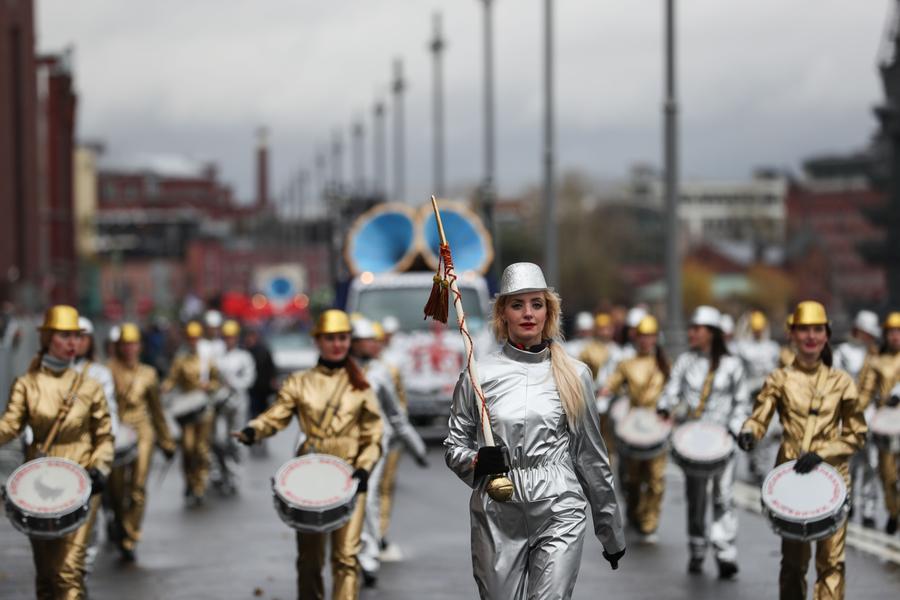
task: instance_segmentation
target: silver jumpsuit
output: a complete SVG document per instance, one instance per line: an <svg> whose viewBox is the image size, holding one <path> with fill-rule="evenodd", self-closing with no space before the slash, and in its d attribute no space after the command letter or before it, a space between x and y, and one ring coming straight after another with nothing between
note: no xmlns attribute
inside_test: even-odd
<svg viewBox="0 0 900 600"><path fill-rule="evenodd" d="M736 563L737 557L736 539L738 524L733 508L733 493L735 462L733 457L722 473L710 478L685 476L689 546L691 559L704 559L710 541L714 547L716 559L720 562ZM717 423L727 428L733 435L737 435L749 413L749 396L741 360L731 355L723 355L713 379L711 390L699 419ZM709 357L697 351L687 351L674 362L669 381L658 402L658 407L678 416L679 412L693 413L698 407L710 363ZM710 481L712 485L712 525L708 528L706 518Z"/></svg>
<svg viewBox="0 0 900 600"><path fill-rule="evenodd" d="M858 489L861 497L860 504L862 517L867 520L875 518L878 495L878 450L868 433L864 447L853 454L850 462L851 492L855 495ZM869 355L869 347L853 338L836 347L833 357L833 367L848 372L859 388L861 381L860 375L866 360ZM875 404L871 402L865 410L866 423L870 422L875 412ZM856 502L851 499L851 506L857 506Z"/></svg>
<svg viewBox="0 0 900 600"><path fill-rule="evenodd" d="M392 439L399 439L418 460L425 460L427 451L424 441L409 421L398 396L393 377L387 364L381 359L356 359L365 372L367 379L374 390L378 400L384 426L384 433L382 439L382 457L373 469L368 480L368 491L366 497L366 511L361 540L362 546L358 556L361 568L369 574L375 574L380 568L379 560L381 537L380 529L381 515L381 497L379 493L385 462L384 458L388 452Z"/></svg>
<svg viewBox="0 0 900 600"><path fill-rule="evenodd" d="M508 345L478 361L478 371L487 404L496 444L508 448L514 493L510 501L503 503L490 499L485 490L487 478L475 479L473 462L483 441L480 423L480 403L465 372L460 378L454 393L449 422L449 434L444 443L446 464L474 490L470 499L473 572L482 600L563 600L571 597L580 565L588 507L592 514L595 534L610 555L625 548L624 532L605 444L601 436L590 371L584 363L577 363L584 396L584 415L570 430L550 367L550 348L533 354Z"/></svg>

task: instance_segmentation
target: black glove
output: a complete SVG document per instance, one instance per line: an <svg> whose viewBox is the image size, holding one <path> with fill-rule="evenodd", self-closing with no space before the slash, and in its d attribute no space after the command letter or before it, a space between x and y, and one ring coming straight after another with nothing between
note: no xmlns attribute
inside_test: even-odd
<svg viewBox="0 0 900 600"><path fill-rule="evenodd" d="M241 434L238 440L242 443L247 446L251 446L254 444L256 436L256 430L249 426L242 429L240 433Z"/></svg>
<svg viewBox="0 0 900 600"><path fill-rule="evenodd" d="M106 478L97 468L90 468L88 471L92 484L91 494L92 496L103 492L106 484Z"/></svg>
<svg viewBox="0 0 900 600"><path fill-rule="evenodd" d="M751 432L747 431L741 431L737 436L737 443L741 450L748 452L752 451L755 447L757 443L755 437Z"/></svg>
<svg viewBox="0 0 900 600"><path fill-rule="evenodd" d="M503 447L499 446L484 446L478 449L475 464L474 475L476 479L484 475L491 475L504 474L509 471L509 467Z"/></svg>
<svg viewBox="0 0 900 600"><path fill-rule="evenodd" d="M605 549L602 554L604 558L609 562L613 570L618 570L618 563L626 553L626 549L624 547L622 550L616 553L612 554L607 553Z"/></svg>
<svg viewBox="0 0 900 600"><path fill-rule="evenodd" d="M671 415L670 411L668 409L662 408L657 408L656 412L658 416L662 418L667 420L670 419Z"/></svg>
<svg viewBox="0 0 900 600"><path fill-rule="evenodd" d="M358 468L353 472L352 477L358 480L357 493L363 493L367 492L369 473L366 469Z"/></svg>
<svg viewBox="0 0 900 600"><path fill-rule="evenodd" d="M810 472L823 461L821 456L813 452L809 452L802 455L797 461L794 467L794 471L800 474L805 474Z"/></svg>
<svg viewBox="0 0 900 600"><path fill-rule="evenodd" d="M174 448L160 447L161 451L163 452L164 456L167 461L171 461L175 456L176 452Z"/></svg>

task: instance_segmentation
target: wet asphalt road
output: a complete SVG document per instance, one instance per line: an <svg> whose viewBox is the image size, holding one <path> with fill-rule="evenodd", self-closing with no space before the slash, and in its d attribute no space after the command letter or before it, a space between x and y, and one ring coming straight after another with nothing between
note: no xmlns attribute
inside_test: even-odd
<svg viewBox="0 0 900 600"><path fill-rule="evenodd" d="M272 505L269 478L283 461L290 457L297 430L291 428L270 441L268 458L244 458L239 496L222 499L211 491L204 507L188 510L182 505L182 477L176 464L161 483L159 461L151 475L144 539L138 547L137 565L120 564L113 548L105 546L89 582L91 599L206 599L295 598L294 535L279 519ZM687 576L684 496L680 473L670 467L659 543L649 547L632 542L619 570L613 573L601 555L602 547L592 536L587 540L575 598L674 599L705 599L754 600L777 597L779 540L760 516L740 510L740 573L736 581L717 581L714 560L709 557L704 576ZM401 464L391 541L400 545L405 561L384 564L377 589L362 591L363 600L461 599L478 597L472 577L469 547L468 488L444 466L441 449L432 447L430 469L420 469L407 459ZM847 598L864 600L900 597L900 566L850 548L847 553ZM29 543L5 518L0 521L0 599L33 598L33 570Z"/></svg>

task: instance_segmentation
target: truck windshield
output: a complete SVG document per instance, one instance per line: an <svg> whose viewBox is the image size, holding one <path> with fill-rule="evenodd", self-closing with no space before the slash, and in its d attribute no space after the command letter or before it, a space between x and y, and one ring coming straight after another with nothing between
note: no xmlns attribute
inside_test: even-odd
<svg viewBox="0 0 900 600"><path fill-rule="evenodd" d="M401 331L430 330L435 326L433 319L424 320L423 308L428 299L431 289L430 285L427 289L423 287L381 288L369 287L361 290L356 309L368 318L380 321L385 317L391 315L399 319ZM484 325L485 316L479 303L477 291L471 286L461 285L460 289L468 327L474 332L481 329ZM455 328L456 316L451 297L448 323Z"/></svg>

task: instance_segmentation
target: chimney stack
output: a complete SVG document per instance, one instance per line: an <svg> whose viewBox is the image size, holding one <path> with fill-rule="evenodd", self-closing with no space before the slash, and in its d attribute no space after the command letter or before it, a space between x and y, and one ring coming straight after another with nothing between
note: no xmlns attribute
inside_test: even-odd
<svg viewBox="0 0 900 600"><path fill-rule="evenodd" d="M257 133L258 144L257 145L256 170L256 207L261 210L267 209L269 201L268 192L268 131L266 127L260 127Z"/></svg>

